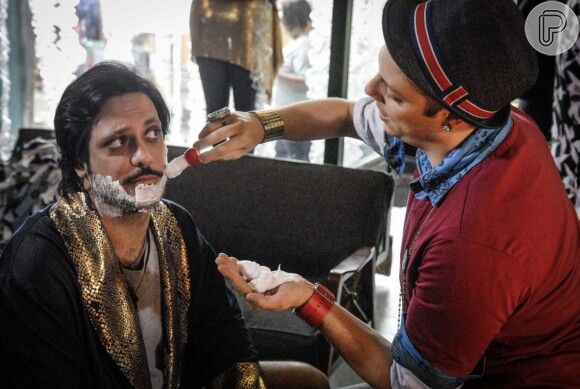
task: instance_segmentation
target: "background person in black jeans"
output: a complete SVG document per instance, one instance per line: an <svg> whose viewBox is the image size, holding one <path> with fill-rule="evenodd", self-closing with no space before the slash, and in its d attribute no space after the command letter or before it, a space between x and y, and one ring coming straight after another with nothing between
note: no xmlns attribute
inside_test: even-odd
<svg viewBox="0 0 580 389"><path fill-rule="evenodd" d="M206 112L210 113L229 105L230 97L230 89L233 90L234 105L236 110L248 111L256 109L256 98L270 101L272 94L272 85L279 67L282 63L281 39L278 13L275 0L266 2L259 0L234 1L192 0L190 16L191 50L192 60L198 64L206 102Z"/></svg>

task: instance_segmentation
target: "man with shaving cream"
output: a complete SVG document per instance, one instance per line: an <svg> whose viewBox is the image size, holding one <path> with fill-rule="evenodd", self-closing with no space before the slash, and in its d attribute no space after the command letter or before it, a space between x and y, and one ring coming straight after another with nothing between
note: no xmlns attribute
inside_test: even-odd
<svg viewBox="0 0 580 389"><path fill-rule="evenodd" d="M167 163L167 149L165 141L170 119L169 110L157 88L126 65L115 62L103 62L90 69L67 87L56 110L54 126L60 154L59 162L63 177L59 187L60 200L29 218L8 244L0 259L0 368L2 387L93 388L258 387L262 385L257 363L257 356L236 303L214 265L215 253L198 231L190 215L179 205L161 199L166 179L163 173Z"/></svg>

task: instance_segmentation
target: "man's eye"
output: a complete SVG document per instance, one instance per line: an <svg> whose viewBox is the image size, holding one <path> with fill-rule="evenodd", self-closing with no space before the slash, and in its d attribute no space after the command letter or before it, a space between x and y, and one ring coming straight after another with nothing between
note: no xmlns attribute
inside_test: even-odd
<svg viewBox="0 0 580 389"><path fill-rule="evenodd" d="M127 137L123 136L116 138L107 143L107 145L106 146L111 149L116 149L124 146L127 142Z"/></svg>
<svg viewBox="0 0 580 389"><path fill-rule="evenodd" d="M152 129L147 132L146 137L149 139L158 139L162 136L162 132L161 129L155 128L156 129Z"/></svg>
<svg viewBox="0 0 580 389"><path fill-rule="evenodd" d="M397 103L401 103L403 101L400 98L389 95L387 95L387 97Z"/></svg>

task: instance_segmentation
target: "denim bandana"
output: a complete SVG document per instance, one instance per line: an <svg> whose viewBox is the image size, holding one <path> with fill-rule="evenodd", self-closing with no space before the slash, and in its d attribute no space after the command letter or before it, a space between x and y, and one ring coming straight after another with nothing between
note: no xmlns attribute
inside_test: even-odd
<svg viewBox="0 0 580 389"><path fill-rule="evenodd" d="M402 176L404 172L406 163L405 164L404 144L399 138L393 137L389 137L385 132L384 136L385 140L385 144L383 148L383 156L386 162L395 172L398 179Z"/></svg>
<svg viewBox="0 0 580 389"><path fill-rule="evenodd" d="M446 195L457 182L475 166L485 159L488 155L494 151L510 132L513 123L511 117L502 129L489 129L479 128L474 131L456 148L451 151L436 167L432 168L427 156L421 149L417 149L416 162L420 177L410 182L410 187L417 199L429 198L433 206L437 206L441 204Z"/></svg>

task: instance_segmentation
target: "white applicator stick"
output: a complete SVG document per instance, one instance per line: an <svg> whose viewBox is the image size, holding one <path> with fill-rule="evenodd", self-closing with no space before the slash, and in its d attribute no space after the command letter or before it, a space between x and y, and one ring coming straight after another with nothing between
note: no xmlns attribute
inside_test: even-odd
<svg viewBox="0 0 580 389"><path fill-rule="evenodd" d="M189 166L196 165L200 163L199 156L199 152L195 149L189 147L184 154L172 160L167 166L165 171L165 175L169 178L174 178L181 174L183 170Z"/></svg>

